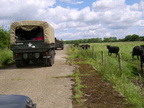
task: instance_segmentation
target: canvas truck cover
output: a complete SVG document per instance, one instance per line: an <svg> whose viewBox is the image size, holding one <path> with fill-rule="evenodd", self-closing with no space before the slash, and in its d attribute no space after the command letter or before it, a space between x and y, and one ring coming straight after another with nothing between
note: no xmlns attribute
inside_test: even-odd
<svg viewBox="0 0 144 108"><path fill-rule="evenodd" d="M10 42L11 46L13 44L15 44L16 40L15 35L16 37L15 30L19 28L20 28L26 31L30 31L34 29L39 26L40 27L42 27L44 32L44 43L48 43L47 44L51 43L55 43L54 29L53 28L51 25L44 21L29 20L25 21L20 21L14 22L11 24L10 31Z"/></svg>

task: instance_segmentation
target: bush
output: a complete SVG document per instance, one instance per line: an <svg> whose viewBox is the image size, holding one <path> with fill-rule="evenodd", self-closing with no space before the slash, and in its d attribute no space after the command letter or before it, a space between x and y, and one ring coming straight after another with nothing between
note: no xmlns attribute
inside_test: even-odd
<svg viewBox="0 0 144 108"><path fill-rule="evenodd" d="M6 48L7 49L0 50L0 67L4 67L2 66L9 64L13 62L13 55L11 50L10 52L10 50Z"/></svg>
<svg viewBox="0 0 144 108"><path fill-rule="evenodd" d="M10 44L10 40L9 42L10 39L10 36L9 31L3 30L1 27L0 29L0 49L7 48L8 48Z"/></svg>

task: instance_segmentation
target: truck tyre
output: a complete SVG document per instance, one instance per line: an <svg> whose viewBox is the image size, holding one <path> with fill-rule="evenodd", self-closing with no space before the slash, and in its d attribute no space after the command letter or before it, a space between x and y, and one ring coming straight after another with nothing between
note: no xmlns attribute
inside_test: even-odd
<svg viewBox="0 0 144 108"><path fill-rule="evenodd" d="M52 61L54 65L55 54L55 51L53 49L52 52Z"/></svg>
<svg viewBox="0 0 144 108"><path fill-rule="evenodd" d="M52 58L53 57L44 59L44 65L47 66L52 66L53 64Z"/></svg>
<svg viewBox="0 0 144 108"><path fill-rule="evenodd" d="M44 65L47 66L48 66L48 58L45 58L44 61Z"/></svg>
<svg viewBox="0 0 144 108"><path fill-rule="evenodd" d="M49 66L52 66L54 63L54 50L52 50L50 51L51 55L50 53L51 57L51 58L48 59L49 63Z"/></svg>
<svg viewBox="0 0 144 108"><path fill-rule="evenodd" d="M53 58L52 57L48 59L48 66L52 66L53 64Z"/></svg>
<svg viewBox="0 0 144 108"><path fill-rule="evenodd" d="M26 66L25 65L24 61L22 60L15 60L15 63L17 68L22 67Z"/></svg>
<svg viewBox="0 0 144 108"><path fill-rule="evenodd" d="M52 66L54 63L54 51L53 50L51 51L50 52L51 57L50 58L46 58L44 62L45 62L45 66Z"/></svg>

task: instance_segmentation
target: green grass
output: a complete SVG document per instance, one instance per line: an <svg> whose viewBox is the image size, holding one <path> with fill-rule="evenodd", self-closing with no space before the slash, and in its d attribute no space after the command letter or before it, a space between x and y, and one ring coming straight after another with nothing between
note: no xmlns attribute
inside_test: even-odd
<svg viewBox="0 0 144 108"><path fill-rule="evenodd" d="M79 70L77 69L75 69L74 74L72 74L71 78L72 76L75 80L75 84L74 89L75 93L73 97L81 106L83 104L83 100L82 102L81 97L83 96L83 92L81 91L82 87L83 89L84 87L81 83Z"/></svg>
<svg viewBox="0 0 144 108"><path fill-rule="evenodd" d="M13 62L13 56L12 51L11 51L8 49L1 49L0 52L0 67L4 67L4 66Z"/></svg>
<svg viewBox="0 0 144 108"><path fill-rule="evenodd" d="M81 58L86 60L83 62L86 62L94 66L100 73L104 78L106 80L112 83L118 91L122 93L125 98L126 96L127 101L131 104L135 106L135 108L143 108L144 106L144 99L142 95L143 94L141 91L140 87L135 85L132 81L136 81L141 80L142 83L144 81L143 78L140 77L140 62L135 56L135 60L132 60L132 58L131 53L134 46L138 46L143 44L143 42L116 42L114 43L98 43L90 44L91 46L91 48L87 50L83 50L79 48L75 48L73 47L69 49L69 53L71 61L72 61L73 58ZM108 51L106 47L106 45L119 46L120 48L120 53L122 57L122 70L119 69L118 58L113 54L112 56L108 56ZM101 52L103 51L104 53L104 64L102 64L102 56Z"/></svg>

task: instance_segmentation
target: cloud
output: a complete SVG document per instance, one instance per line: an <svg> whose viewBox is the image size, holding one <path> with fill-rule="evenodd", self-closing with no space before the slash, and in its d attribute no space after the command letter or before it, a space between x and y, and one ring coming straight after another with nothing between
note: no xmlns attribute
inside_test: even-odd
<svg viewBox="0 0 144 108"><path fill-rule="evenodd" d="M54 5L56 1L54 0L1 0L0 3L0 19L2 20L7 19L5 20L10 20L11 18L12 22L14 19L15 21L18 20L22 20L35 19L37 15L40 11L41 10L45 9L46 8L50 7Z"/></svg>
<svg viewBox="0 0 144 108"><path fill-rule="evenodd" d="M81 1L75 0L61 0L57 3L56 0L1 0L0 3L0 24L3 25L9 25L11 22L15 21L24 20L42 20L46 21L52 25L54 27L56 36L65 40L77 39L86 38L95 38L99 37L104 38L102 37L116 36L120 38L124 37L128 34L133 33L137 34L144 35L144 33L138 31L144 29L144 13L143 9L144 1L142 1L138 4L139 3L136 3L132 5L127 5L125 4L125 0L98 0L92 3L91 6L84 7L80 9L79 8L65 7L58 5L58 3L64 3L75 4L75 6L80 3L86 3L82 0Z"/></svg>
<svg viewBox="0 0 144 108"><path fill-rule="evenodd" d="M83 1L71 0L60 0L61 2L65 2L71 4L76 4L74 5L78 4L82 4L83 2Z"/></svg>
<svg viewBox="0 0 144 108"><path fill-rule="evenodd" d="M97 1L93 3L93 11L97 13L99 13L99 14L101 18L101 23L106 24L108 28L115 29L125 28L130 27L134 25L135 25L136 22L141 19L142 13L143 12L138 11L138 5L135 4L135 7L134 5L131 7L126 5L124 0L99 0L101 1ZM135 11L134 9L132 10L131 8L135 8Z"/></svg>
<svg viewBox="0 0 144 108"><path fill-rule="evenodd" d="M68 8L65 8L58 6L57 7L52 9L55 13L54 17L53 15L54 20L56 17L56 21L53 20L53 22L57 22L59 24L55 24L54 26L56 29L56 31L64 31L64 34L58 33L55 35L62 38L63 37L64 37L67 39L77 39L81 37L82 38L98 37L116 36L121 38L125 36L129 33L136 33L134 32L130 32L134 26L143 26L144 22L141 18L143 14L143 12L139 10L141 10L143 2L140 3L142 4L135 4L131 6L126 5L124 0L115 0L113 3L113 0L101 0L94 2L92 5L92 10L90 7L86 7L80 10ZM67 31L67 36L65 37L65 31ZM58 14L61 12L63 14ZM62 17L57 17L60 16Z"/></svg>
<svg viewBox="0 0 144 108"><path fill-rule="evenodd" d="M138 10L143 11L144 9L144 1L142 1L138 4L139 3L136 3L129 7L133 10Z"/></svg>
<svg viewBox="0 0 144 108"><path fill-rule="evenodd" d="M125 6L125 0L99 0L97 1L92 4L93 10L98 11L104 11L108 9L112 9Z"/></svg>

